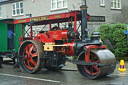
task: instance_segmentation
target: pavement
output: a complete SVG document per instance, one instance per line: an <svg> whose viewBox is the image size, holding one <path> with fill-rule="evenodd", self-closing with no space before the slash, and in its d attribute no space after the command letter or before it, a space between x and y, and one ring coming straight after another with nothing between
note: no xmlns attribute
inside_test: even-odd
<svg viewBox="0 0 128 85"><path fill-rule="evenodd" d="M77 71L77 65L70 62L66 62L64 67L61 69L63 70L76 71Z"/></svg>

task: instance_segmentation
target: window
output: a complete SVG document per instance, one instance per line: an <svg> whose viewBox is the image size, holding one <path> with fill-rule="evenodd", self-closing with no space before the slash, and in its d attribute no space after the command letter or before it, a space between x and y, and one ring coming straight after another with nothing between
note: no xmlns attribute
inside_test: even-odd
<svg viewBox="0 0 128 85"><path fill-rule="evenodd" d="M19 15L23 15L23 3L21 3L17 2L19 3L14 3L12 6L12 15L15 16Z"/></svg>
<svg viewBox="0 0 128 85"><path fill-rule="evenodd" d="M121 0L111 0L111 9L121 9Z"/></svg>
<svg viewBox="0 0 128 85"><path fill-rule="evenodd" d="M2 11L0 6L0 19L2 16Z"/></svg>
<svg viewBox="0 0 128 85"><path fill-rule="evenodd" d="M67 0L51 0L51 8L52 10L57 9L67 8Z"/></svg>
<svg viewBox="0 0 128 85"><path fill-rule="evenodd" d="M105 1L104 0L100 0L100 6L105 6Z"/></svg>

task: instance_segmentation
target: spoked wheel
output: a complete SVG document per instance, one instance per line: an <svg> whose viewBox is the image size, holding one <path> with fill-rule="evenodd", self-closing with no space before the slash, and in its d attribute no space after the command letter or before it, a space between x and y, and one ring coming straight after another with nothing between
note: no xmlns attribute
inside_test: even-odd
<svg viewBox="0 0 128 85"><path fill-rule="evenodd" d="M97 75L99 73L100 69L101 68L95 65L91 65L89 66L83 66L84 70L86 71L88 75L93 76ZM95 54L91 52L90 57L90 61L88 62L99 63L100 63L100 61L97 56L96 54L95 56ZM86 61L85 58L84 61Z"/></svg>
<svg viewBox="0 0 128 85"><path fill-rule="evenodd" d="M109 66L103 66L101 67L97 65L77 65L77 67L80 73L85 77L91 79L95 79L99 77L105 76L112 73L114 70L116 66L116 64L112 65L108 65L109 64L114 63L112 62L116 62L115 56L108 50L100 50L96 51L91 51L90 53L89 62L96 63L98 63L105 64ZM83 53L85 52L81 53L81 55L80 55L78 60L85 61L86 61L85 58L85 53Z"/></svg>
<svg viewBox="0 0 128 85"><path fill-rule="evenodd" d="M22 69L30 73L35 73L41 70L42 67L44 63L43 58L44 55L43 48L42 44L40 42L32 40L28 40L24 42L23 42L19 49L19 57L20 55L19 60L21 69Z"/></svg>

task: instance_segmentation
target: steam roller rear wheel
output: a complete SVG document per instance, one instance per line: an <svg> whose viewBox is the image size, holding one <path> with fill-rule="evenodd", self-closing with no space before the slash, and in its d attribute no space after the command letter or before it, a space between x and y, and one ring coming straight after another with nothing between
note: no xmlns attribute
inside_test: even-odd
<svg viewBox="0 0 128 85"><path fill-rule="evenodd" d="M41 69L44 64L43 58L44 54L43 47L41 43L37 41L32 40L28 40L24 42L23 42L19 48L19 57L20 55L19 60L21 69L26 71L30 73L35 73L41 70Z"/></svg>
<svg viewBox="0 0 128 85"><path fill-rule="evenodd" d="M106 50L97 50L95 51L91 50L90 55L90 61L88 62L98 63L100 63L107 66L101 66L101 67L97 65L77 65L77 67L80 73L85 77L91 79L95 79L99 77L105 76L109 74L113 73L116 67L116 64L108 65L109 64L117 62L116 61L115 57L112 52L109 52L111 51L104 49ZM86 61L85 58L85 53L83 52L82 51L81 55L80 55L78 60L85 61Z"/></svg>

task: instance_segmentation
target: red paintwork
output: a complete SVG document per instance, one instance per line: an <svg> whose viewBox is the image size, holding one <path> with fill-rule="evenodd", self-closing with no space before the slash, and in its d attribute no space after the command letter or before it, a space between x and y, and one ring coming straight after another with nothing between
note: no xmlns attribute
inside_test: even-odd
<svg viewBox="0 0 128 85"><path fill-rule="evenodd" d="M30 38L24 38L23 35L23 24L22 25L21 38L19 38L21 44L24 41L22 40L31 39L36 40L37 40L43 43L55 43L55 41L60 40L68 40L68 38L67 34L68 30L65 30L61 29L63 30L58 29L56 30L52 30L51 25L51 24L56 23L58 23L58 27L60 22L68 22L69 19L72 15L73 19L72 19L74 22L74 30L76 33L77 25L77 21L81 19L82 18L78 17L75 16L79 14L80 16L80 11L72 11L70 12L57 14L51 15L42 16L29 18L16 20L15 19L14 24L24 23L30 22L32 20L36 21L34 23L35 25L42 24L42 25L45 24L49 24L49 31L46 33L39 33L36 37L35 35L34 39L33 38L32 29L32 25L31 27ZM74 46L74 42L70 42L72 43L65 43L62 45L69 45L66 47L64 46L63 48L65 49L61 50L59 51L64 51L65 53L65 55L75 55L73 47ZM106 48L102 46L100 47L98 47L94 45L89 45L91 46L87 46L85 47L89 50L87 51L90 52L90 49L97 48ZM86 53L88 54L85 54L86 61L89 61L88 56L90 56L90 53ZM87 17L89 20L89 15Z"/></svg>
<svg viewBox="0 0 128 85"><path fill-rule="evenodd" d="M64 32L63 30L61 34L63 39L68 39L67 32L69 30L64 30Z"/></svg>
<svg viewBox="0 0 128 85"><path fill-rule="evenodd" d="M24 43L23 42L21 36L19 39L20 44Z"/></svg>
<svg viewBox="0 0 128 85"><path fill-rule="evenodd" d="M43 43L48 43L55 42L54 39L48 37L47 33L40 33L33 39L36 40L37 40Z"/></svg>
<svg viewBox="0 0 128 85"><path fill-rule="evenodd" d="M30 32L31 30L30 34L30 38L32 38L33 37L32 26L30 26Z"/></svg>
<svg viewBox="0 0 128 85"><path fill-rule="evenodd" d="M21 24L21 37L23 40L23 24Z"/></svg>
<svg viewBox="0 0 128 85"><path fill-rule="evenodd" d="M77 15L76 17L77 13L78 12L75 12L74 23L74 32L76 32L77 28Z"/></svg>
<svg viewBox="0 0 128 85"><path fill-rule="evenodd" d="M12 21L5 21L4 23L10 24L14 24L14 22Z"/></svg>
<svg viewBox="0 0 128 85"><path fill-rule="evenodd" d="M89 74L92 75L97 75L99 73L100 69L100 68L94 65L89 65L91 66L83 66L85 71ZM95 60L97 59L96 55L92 54L90 55L92 56L90 60L89 58L90 61L88 62L99 63L100 63L100 60ZM84 61L86 61L85 59ZM94 69L95 69L95 70L94 71Z"/></svg>
<svg viewBox="0 0 128 85"><path fill-rule="evenodd" d="M43 43L54 43L56 39L57 40L68 39L67 36L67 31L69 30L63 30L65 31L61 30L57 30L59 31L50 31L47 33L40 33L33 39L36 40L37 40ZM64 48L59 51L64 51L66 55L75 55L74 51L74 47L72 46L74 46L74 42L70 42L72 43L64 43L63 45L67 45L66 50L65 47L66 46L62 47ZM48 38L48 36L49 36L49 37Z"/></svg>
<svg viewBox="0 0 128 85"><path fill-rule="evenodd" d="M30 22L30 18L24 18L26 19L22 19L14 20L14 24L26 23Z"/></svg>
<svg viewBox="0 0 128 85"><path fill-rule="evenodd" d="M88 62L99 63L100 63L100 60L95 60L96 55L92 54L94 55L90 54L90 50L98 48L105 49L107 49L107 47L102 45L103 46L91 45L87 45L89 46L85 46L87 50L86 54L85 52L85 57L84 61ZM93 76L98 74L100 70L100 68L95 65L91 65L89 66L84 66L84 69L88 74ZM91 55L91 59L90 57ZM95 69L95 70L94 71L94 69Z"/></svg>
<svg viewBox="0 0 128 85"><path fill-rule="evenodd" d="M44 43L55 42L55 40L58 40L67 39L67 31L69 30L58 30L56 31L50 31L46 33L40 33L33 39L35 40L39 40L39 41Z"/></svg>
<svg viewBox="0 0 128 85"><path fill-rule="evenodd" d="M73 55L71 56L75 55L74 49L73 45L74 47L74 41L70 43L64 43L64 45L68 45L67 46L65 50L65 55L70 55L68 56Z"/></svg>
<svg viewBox="0 0 128 85"><path fill-rule="evenodd" d="M61 33L62 35L62 30L59 30L55 31L49 31L49 36L51 39L58 40L62 40L62 36Z"/></svg>
<svg viewBox="0 0 128 85"><path fill-rule="evenodd" d="M49 22L49 29L51 32L51 22Z"/></svg>
<svg viewBox="0 0 128 85"><path fill-rule="evenodd" d="M21 44L24 40L29 39L29 40L34 38L35 39L37 39L42 42L54 42L56 40L60 40L69 38L67 36L67 30L62 30L52 31L51 24L56 23L58 23L58 27L60 23L63 22L68 22L70 17L72 16L73 17L72 21L74 21L74 30L76 33L77 25L77 21L82 19L80 18L82 17L78 17L75 15L79 15L81 14L80 11L72 11L70 12L57 14L42 16L28 18L22 19L14 20L14 24L22 24L21 29L21 38L19 39ZM31 28L30 31L30 36L26 38L23 36L23 23L27 23L31 21L32 20L34 20L34 25L38 25L49 24L49 32L47 34L43 34L36 36L36 38L33 36L32 30L32 26L29 28ZM87 17L89 20L89 15Z"/></svg>
<svg viewBox="0 0 128 85"><path fill-rule="evenodd" d="M103 46L91 45L87 45L89 46L85 46L87 50L87 54L86 52L85 55L86 62L87 62L91 61L89 60L90 58L90 50L93 49L99 48L106 49L107 49L107 46L101 45Z"/></svg>
<svg viewBox="0 0 128 85"><path fill-rule="evenodd" d="M61 20L59 22L67 22L68 20L67 20L70 16L74 16L75 17L77 14L80 14L80 11L71 11L71 12L67 12L67 13L54 14L54 15L45 15L45 16L31 17L31 18L18 19L18 20L14 20L14 24L27 23L30 22L31 20L34 20L35 22L38 22L34 24L40 24L41 23L41 24L49 24L49 22L51 22L52 21L52 23L59 23L56 20ZM89 19L89 13L87 17ZM77 20L80 20L80 18L77 19ZM53 20L53 21L52 21ZM42 22L41 22L42 21Z"/></svg>
<svg viewBox="0 0 128 85"><path fill-rule="evenodd" d="M35 48L34 44L28 44L25 48L23 54L25 56L24 63L25 67L30 70L34 70L37 65L38 59L38 53L36 47Z"/></svg>

